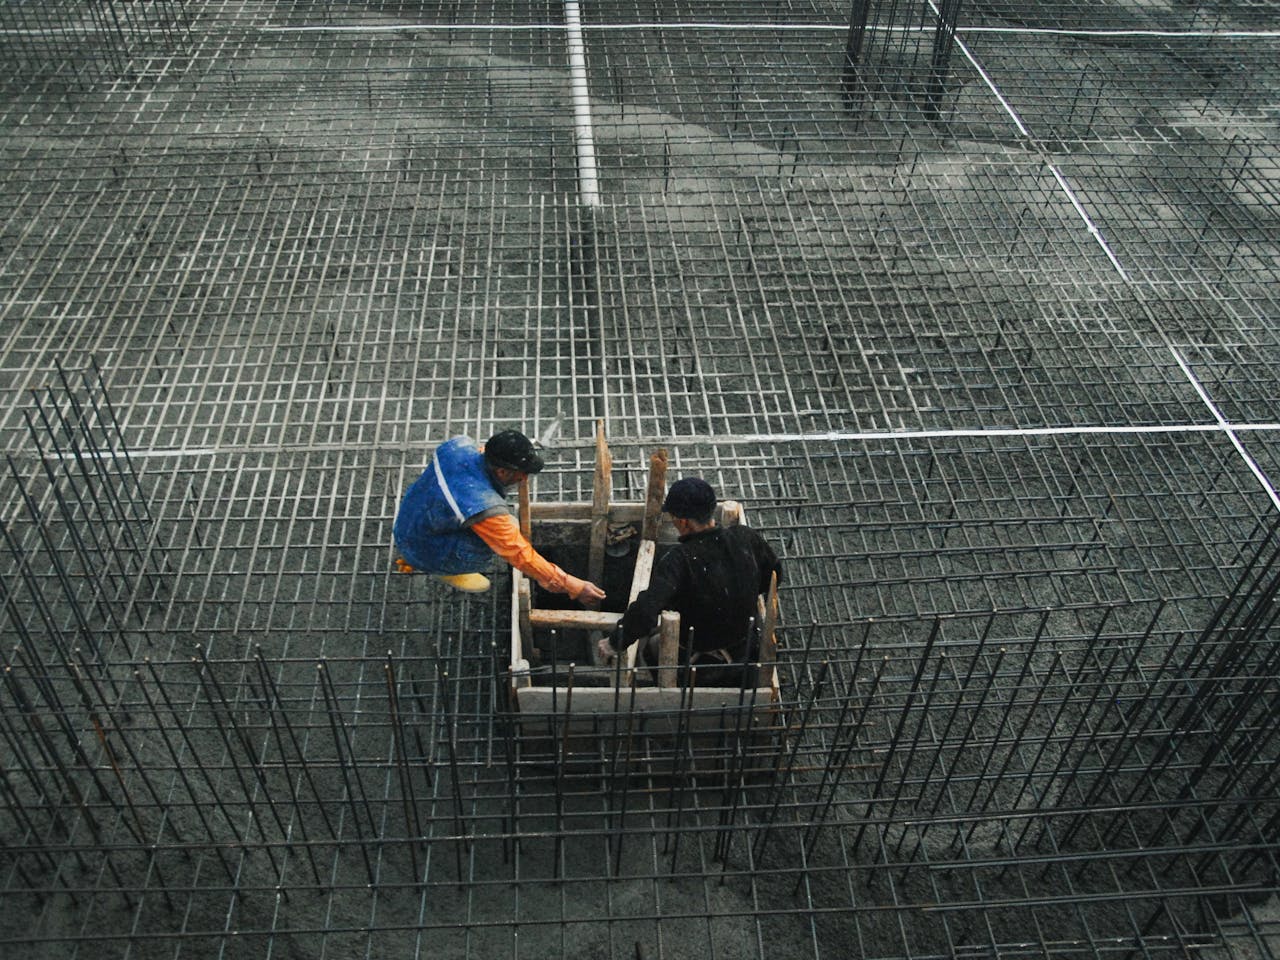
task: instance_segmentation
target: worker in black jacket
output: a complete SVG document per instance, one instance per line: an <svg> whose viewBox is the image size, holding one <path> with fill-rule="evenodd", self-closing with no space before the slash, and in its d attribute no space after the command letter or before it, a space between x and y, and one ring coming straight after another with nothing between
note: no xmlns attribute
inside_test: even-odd
<svg viewBox="0 0 1280 960"><path fill-rule="evenodd" d="M738 686L744 677L738 665L752 661L759 656L752 623L757 614L757 596L768 593L771 575L782 576L781 565L773 550L758 533L743 525L721 527L712 519L717 497L709 484L698 478L683 478L671 486L662 508L670 516L679 536L679 544L658 558L649 585L627 609L614 632L600 641L599 652L603 661L654 633L661 610L674 610L680 614L679 663L696 665L699 686ZM655 664L652 654L645 659Z"/></svg>

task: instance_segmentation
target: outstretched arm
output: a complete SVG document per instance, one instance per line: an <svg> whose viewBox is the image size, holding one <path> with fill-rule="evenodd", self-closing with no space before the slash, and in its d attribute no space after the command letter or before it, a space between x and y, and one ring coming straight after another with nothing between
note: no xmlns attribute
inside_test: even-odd
<svg viewBox="0 0 1280 960"><path fill-rule="evenodd" d="M561 568L542 557L521 533L515 520L510 514L502 513L479 520L470 528L501 558L552 592L566 594L578 601L591 601L603 599L606 593L594 584L568 574Z"/></svg>
<svg viewBox="0 0 1280 960"><path fill-rule="evenodd" d="M668 608L679 587L680 581L680 571L676 554L672 553L660 560L653 572L649 587L642 591L628 607L613 633L607 638L612 646L620 651L627 649L631 644L652 632L657 625L661 610Z"/></svg>

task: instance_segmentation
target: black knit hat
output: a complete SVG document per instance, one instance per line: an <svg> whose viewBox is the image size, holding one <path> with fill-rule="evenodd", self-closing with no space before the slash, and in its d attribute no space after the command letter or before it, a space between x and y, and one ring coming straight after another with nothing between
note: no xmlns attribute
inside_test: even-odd
<svg viewBox="0 0 1280 960"><path fill-rule="evenodd" d="M515 430L504 430L491 437L485 444L484 455L490 466L502 467L534 475L543 469L544 463L527 436Z"/></svg>
<svg viewBox="0 0 1280 960"><path fill-rule="evenodd" d="M717 501L713 488L702 479L694 477L686 477L675 482L669 490L663 505L662 510L674 517L704 522L710 519L713 514Z"/></svg>

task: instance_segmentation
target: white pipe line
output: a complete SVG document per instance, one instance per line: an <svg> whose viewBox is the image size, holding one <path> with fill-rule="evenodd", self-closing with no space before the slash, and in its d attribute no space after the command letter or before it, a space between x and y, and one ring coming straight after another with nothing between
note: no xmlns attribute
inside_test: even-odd
<svg viewBox="0 0 1280 960"><path fill-rule="evenodd" d="M1124 30L983 26L969 26L956 28L956 34L995 34L1117 38L1139 37L1167 39L1280 39L1280 30L1242 31L1202 31ZM391 33L408 31L531 32L541 31L561 32L565 25L556 23L498 24L477 22L462 24L421 23L352 25L265 25L255 28L260 32L287 33ZM819 32L846 33L848 24L755 23L702 22L698 21L638 22L585 24L580 28L585 32L615 32L661 30L690 30L736 32ZM907 27L867 25L867 32L906 33L934 33L934 26ZM51 31L8 29L0 33L25 33L70 32L68 27Z"/></svg>
<svg viewBox="0 0 1280 960"><path fill-rule="evenodd" d="M1236 429L1225 419L1187 363L1176 348L1170 345L1169 350L1197 393L1214 417L1220 428L1227 436L1248 467L1258 480L1276 507L1280 510L1280 497L1270 480L1245 449L1236 434Z"/></svg>
<svg viewBox="0 0 1280 960"><path fill-rule="evenodd" d="M105 34L118 37L124 31L101 27L76 27L34 28L6 28L0 29L0 35L31 36L61 35L84 36L91 36ZM143 32L154 33L165 31L165 26L158 24L143 24L140 29L132 28L128 31L133 35Z"/></svg>
<svg viewBox="0 0 1280 960"><path fill-rule="evenodd" d="M1086 225L1087 229L1101 248L1121 278L1126 282L1131 279L1120 263L1100 231L1093 222L1087 212L1077 198L1073 190L1055 164L1046 161L1048 167L1080 217Z"/></svg>
<svg viewBox="0 0 1280 960"><path fill-rule="evenodd" d="M957 26L956 35L990 34L994 35L1177 39L1254 40L1280 39L1280 30L1236 31L1111 29L988 26ZM477 23L421 23L325 25L262 25L253 29L261 33L392 33L426 31L489 32L561 32L565 26L560 23ZM751 32L846 33L847 24L797 23L741 23L686 21L664 22L637 22L581 25L584 32L671 31L695 30L700 31ZM0 28L0 35L23 36L69 35L88 36L118 32L105 28L85 26L81 27L31 28ZM868 24L867 32L900 33L932 33L937 28L930 26L886 26ZM150 26L153 31L162 30L161 26Z"/></svg>
<svg viewBox="0 0 1280 960"><path fill-rule="evenodd" d="M1233 428L1222 416L1194 374L1174 347L1169 345L1170 350L1184 374L1217 421L1218 429L1225 433L1250 470L1258 480L1276 507L1280 510L1280 498L1270 480L1244 448ZM1046 160L1046 164L1091 234L1100 246L1119 275L1127 283L1130 278L1056 165ZM993 82L960 38L956 36L955 41L961 51L1004 107L1024 136L1034 141L1016 112L1000 93ZM941 12L931 3L936 15L941 17Z"/></svg>
<svg viewBox="0 0 1280 960"><path fill-rule="evenodd" d="M1242 31L1225 31L1221 32L1197 30L1178 31L1172 30L1113 29L1059 28L982 26L959 28L957 32L968 34L997 34L1116 38L1138 37L1168 39L1186 38L1191 39L1280 39L1280 31L1274 30Z"/></svg>
<svg viewBox="0 0 1280 960"><path fill-rule="evenodd" d="M1106 435L1129 436L1216 433L1224 430L1221 422L1216 423L1118 426L1091 426L1024 428L969 428L891 431L838 431L750 434L676 434L614 439L617 444L644 446L667 443L674 445L703 445L720 443L863 442L890 442L961 438L984 439L1089 436ZM254 453L316 453L337 452L354 449L350 443L319 443L315 444L241 445L214 447L129 450L127 455L134 458L172 458ZM1280 422L1230 424L1230 430L1240 433L1280 431ZM363 450L384 452L421 449L420 443L382 444L376 442L359 447ZM588 448L594 441L560 440L556 444L558 449ZM75 455L69 453L45 457L52 461L72 459ZM103 458L123 457L124 453L103 451Z"/></svg>
<svg viewBox="0 0 1280 960"><path fill-rule="evenodd" d="M738 435L730 438L694 435L664 438L678 444L722 441L755 443L793 442L915 440L965 437L972 438L1098 435L1141 435L1224 431L1278 509L1280 495L1240 442L1237 432L1280 429L1280 424L1228 424L1177 350L1170 345L1172 355L1217 422L1213 425L1193 424L1119 427L997 428L877 432L873 431ZM845 25L797 24L735 24L696 22L604 24L582 26L578 0L564 0L580 196L586 206L600 206L583 31L682 30L845 32ZM973 27L956 30L955 43L1026 139L1034 139L1015 110L958 35L989 33L998 34L1121 37L1248 39L1280 38L1280 31L1228 31L1078 30L1049 28ZM397 32L419 30L537 31L562 29L558 24L403 24L395 25L303 26L261 26L259 32L306 33ZM223 453L268 450L346 449L344 444L304 446L206 448L136 451L131 456L150 457L216 456ZM1047 166L1090 233L1123 279L1130 279L1058 167L1048 162ZM2 29L0 35L43 34L50 31ZM922 32L929 28L890 28L890 32Z"/></svg>
<svg viewBox="0 0 1280 960"><path fill-rule="evenodd" d="M303 25L299 26L265 25L256 28L262 32L389 32L427 30L433 31L514 32L535 31L562 32L566 26L561 23L496 24L485 23L452 24L418 23L414 24L372 25ZM640 22L580 24L582 32L617 32L651 30L698 30L756 32L846 32L848 26L824 24L742 24L684 21L680 22ZM889 30L914 30L918 28L874 28Z"/></svg>
<svg viewBox="0 0 1280 960"><path fill-rule="evenodd" d="M954 41L963 54L1011 118L1020 133L1029 140L1034 139L1016 111L999 90L995 83L959 37L955 36Z"/></svg>
<svg viewBox="0 0 1280 960"><path fill-rule="evenodd" d="M582 28L578 0L564 0L564 4L574 122L574 135L578 166L579 196L582 203L589 207L600 207L598 175L592 125L592 120Z"/></svg>
<svg viewBox="0 0 1280 960"><path fill-rule="evenodd" d="M1044 162L1076 211L1091 235L1101 248L1109 261L1122 279L1128 282L1130 278L1098 229L1056 165L1046 159ZM1039 142L1032 135L1021 119L1017 112L1000 91L992 79L961 39L957 36L954 41L974 69L1011 118L1020 133L1027 139L1034 143Z"/></svg>

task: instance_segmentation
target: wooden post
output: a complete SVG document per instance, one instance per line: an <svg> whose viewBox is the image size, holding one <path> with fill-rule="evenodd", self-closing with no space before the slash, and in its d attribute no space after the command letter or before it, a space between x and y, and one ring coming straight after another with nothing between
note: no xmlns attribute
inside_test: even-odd
<svg viewBox="0 0 1280 960"><path fill-rule="evenodd" d="M721 501L721 524L724 526L732 526L743 522L744 515L742 505L739 501L729 500Z"/></svg>
<svg viewBox="0 0 1280 960"><path fill-rule="evenodd" d="M532 661L534 655L532 623L530 618L532 607L532 591L529 579L521 575L517 592L517 610L518 624L522 647L522 656L527 660Z"/></svg>
<svg viewBox="0 0 1280 960"><path fill-rule="evenodd" d="M779 611L777 591L777 576L776 572L771 575L768 596L760 603L761 623L761 645L759 656L762 665L770 665L776 661L776 628Z"/></svg>
<svg viewBox="0 0 1280 960"><path fill-rule="evenodd" d="M665 488L668 463L668 455L665 448L660 448L651 455L647 492L641 534L642 540L656 541L662 506L665 496Z"/></svg>
<svg viewBox="0 0 1280 960"><path fill-rule="evenodd" d="M663 610L660 616L659 627L659 687L669 689L678 687L679 644L680 618L678 612Z"/></svg>
<svg viewBox="0 0 1280 960"><path fill-rule="evenodd" d="M515 615L511 627L510 669L511 673L511 695L515 698L517 689L530 686L532 682L529 670L532 651L532 626L529 620L530 599L531 595L529 581L517 570L513 570L512 581L512 602Z"/></svg>
<svg viewBox="0 0 1280 960"><path fill-rule="evenodd" d="M527 475L518 485L518 518L520 531L527 541L532 542L531 531L531 503L529 481Z"/></svg>
<svg viewBox="0 0 1280 960"><path fill-rule="evenodd" d="M609 508L611 496L611 456L605 437L603 419L597 422L596 445L596 459L592 506L588 570L588 578L598 585L602 582L605 552L609 522Z"/></svg>
<svg viewBox="0 0 1280 960"><path fill-rule="evenodd" d="M656 552L656 543L652 540L646 539L641 541L638 549L628 601L628 605L635 602L640 593L649 586Z"/></svg>
<svg viewBox="0 0 1280 960"><path fill-rule="evenodd" d="M562 630L577 629L597 630L604 631L611 630L621 618L622 614L606 611L533 608L530 612L531 627Z"/></svg>

